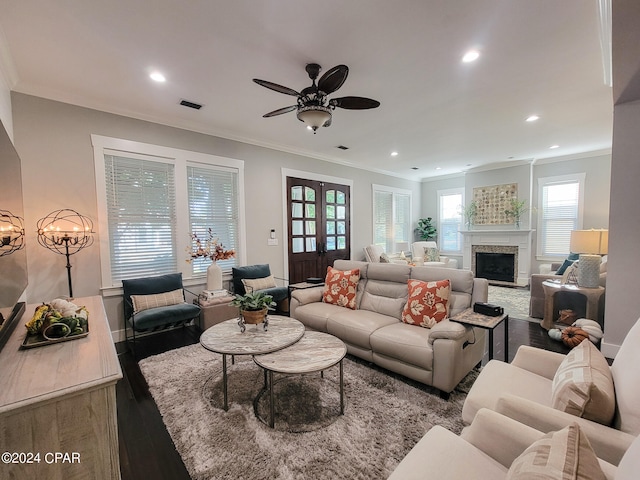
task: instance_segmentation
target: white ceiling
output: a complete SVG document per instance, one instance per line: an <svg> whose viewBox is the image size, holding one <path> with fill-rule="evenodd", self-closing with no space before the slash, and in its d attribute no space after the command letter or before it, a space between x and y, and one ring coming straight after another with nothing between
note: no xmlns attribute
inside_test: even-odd
<svg viewBox="0 0 640 480"><path fill-rule="evenodd" d="M16 91L396 175L416 179L456 173L488 164L608 151L611 147L613 105L611 88L604 83L597 0L315 0L181 0L0 0L0 44L5 43L4 66ZM351 71L343 87L329 98L352 95L374 98L382 103L378 109L357 111L335 109L332 125L312 135L292 112L265 120L262 114L295 103L295 98L263 88L250 80L259 78L300 90L311 83L303 67L312 61L321 64L324 71L338 64L347 64ZM477 62L463 65L460 57L472 47L482 52ZM168 78L163 85L150 81L149 72L158 69ZM182 98L205 105L199 112L179 105ZM542 118L529 124L524 118L535 113ZM392 150L400 152L396 158L389 158ZM349 147L345 152L336 148L340 144Z"/></svg>

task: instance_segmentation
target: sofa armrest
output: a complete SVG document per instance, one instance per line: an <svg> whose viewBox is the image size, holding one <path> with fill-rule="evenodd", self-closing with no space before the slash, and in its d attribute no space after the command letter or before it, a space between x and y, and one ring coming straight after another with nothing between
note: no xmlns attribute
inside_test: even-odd
<svg viewBox="0 0 640 480"><path fill-rule="evenodd" d="M467 336L467 327L462 324L445 319L433 326L430 330L428 341L430 345L433 345L434 341L438 339L444 339L461 341Z"/></svg>
<svg viewBox="0 0 640 480"><path fill-rule="evenodd" d="M471 425L462 432L461 437L476 447L508 469L516 458L533 443L542 437L543 433L517 421L486 408L482 408L477 413Z"/></svg>
<svg viewBox="0 0 640 480"><path fill-rule="evenodd" d="M412 257L412 263L414 263L416 265L422 265L424 262L424 257L422 256L414 256L416 257Z"/></svg>
<svg viewBox="0 0 640 480"><path fill-rule="evenodd" d="M525 345L521 345L518 349L511 365L513 365L553 381L556 372L561 363L566 357L566 355L537 348Z"/></svg>
<svg viewBox="0 0 640 480"><path fill-rule="evenodd" d="M561 429L573 423L577 423L587 436L597 456L602 459L614 465L618 465L622 457L635 438L634 436L611 427L578 417L529 400L525 398L512 395L506 395L498 399L496 406L496 411L530 427L545 433Z"/></svg>
<svg viewBox="0 0 640 480"><path fill-rule="evenodd" d="M299 306L301 306L309 303L320 302L322 299L322 294L325 287L322 286L293 290L291 294L291 298L296 300Z"/></svg>
<svg viewBox="0 0 640 480"><path fill-rule="evenodd" d="M471 299L471 308L477 302L481 302L486 303L488 300L488 280L484 278L473 278L473 289Z"/></svg>

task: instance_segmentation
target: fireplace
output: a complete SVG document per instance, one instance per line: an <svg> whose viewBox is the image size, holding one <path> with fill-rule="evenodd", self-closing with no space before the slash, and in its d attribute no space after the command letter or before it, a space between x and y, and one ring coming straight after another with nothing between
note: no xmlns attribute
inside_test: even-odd
<svg viewBox="0 0 640 480"><path fill-rule="evenodd" d="M476 277L505 282L514 282L514 254L499 253L476 252Z"/></svg>
<svg viewBox="0 0 640 480"><path fill-rule="evenodd" d="M474 245L472 248L473 252L472 261L472 270L477 278L484 278L498 283L515 284L517 279L518 251L518 247L511 246Z"/></svg>

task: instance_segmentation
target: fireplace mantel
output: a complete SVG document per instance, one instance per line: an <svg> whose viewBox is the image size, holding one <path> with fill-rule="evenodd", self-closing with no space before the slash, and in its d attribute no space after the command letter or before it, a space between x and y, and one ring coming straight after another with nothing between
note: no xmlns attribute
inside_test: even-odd
<svg viewBox="0 0 640 480"><path fill-rule="evenodd" d="M527 229L490 229L464 230L460 232L463 236L464 240L463 255L463 269L472 270L472 245L514 246L518 247L518 260L516 282L519 285L527 285L529 281L531 266L531 255L532 235L535 230Z"/></svg>

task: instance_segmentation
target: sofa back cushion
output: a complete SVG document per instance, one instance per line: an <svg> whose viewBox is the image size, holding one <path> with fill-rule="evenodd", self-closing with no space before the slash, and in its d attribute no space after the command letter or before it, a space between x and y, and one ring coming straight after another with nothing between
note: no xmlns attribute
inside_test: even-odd
<svg viewBox="0 0 640 480"><path fill-rule="evenodd" d="M640 408L638 408L638 400L640 396L640 370L637 366L640 362L640 318L627 334L616 356L611 368L615 388L617 408L616 416L614 420L614 426L623 431L636 436L640 435Z"/></svg>
<svg viewBox="0 0 640 480"><path fill-rule="evenodd" d="M359 308L390 316L400 320L402 311L407 299L407 280L409 279L410 269L409 265L393 264L370 264L367 273L368 278L361 297Z"/></svg>

